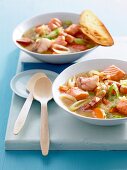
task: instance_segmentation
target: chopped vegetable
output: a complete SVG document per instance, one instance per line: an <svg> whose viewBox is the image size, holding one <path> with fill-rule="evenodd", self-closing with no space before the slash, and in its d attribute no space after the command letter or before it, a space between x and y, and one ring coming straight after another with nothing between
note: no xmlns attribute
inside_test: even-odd
<svg viewBox="0 0 127 170"><path fill-rule="evenodd" d="M126 116L120 115L112 115L112 118L124 118Z"/></svg>
<svg viewBox="0 0 127 170"><path fill-rule="evenodd" d="M108 91L109 91L108 94L110 99L112 96L113 89L115 91L117 99L119 96L119 91L117 86L114 82L109 88Z"/></svg>
<svg viewBox="0 0 127 170"><path fill-rule="evenodd" d="M75 43L80 45L84 45L85 43L84 39L79 38L75 38L74 41Z"/></svg>
<svg viewBox="0 0 127 170"><path fill-rule="evenodd" d="M84 99L86 100L80 100L71 105L69 109L72 111L75 111L81 107L85 104L89 102L89 99Z"/></svg>
<svg viewBox="0 0 127 170"><path fill-rule="evenodd" d="M62 92L67 92L69 89L69 87L65 85L61 85L59 88L59 91Z"/></svg>
<svg viewBox="0 0 127 170"><path fill-rule="evenodd" d="M120 80L120 84L123 86L127 86L127 80Z"/></svg>
<svg viewBox="0 0 127 170"><path fill-rule="evenodd" d="M127 100L126 96L120 96L119 99L125 101L123 100Z"/></svg>
<svg viewBox="0 0 127 170"><path fill-rule="evenodd" d="M93 109L94 113L94 117L96 118L105 119L106 117L105 111L103 109L99 108L95 108Z"/></svg>
<svg viewBox="0 0 127 170"><path fill-rule="evenodd" d="M95 44L88 44L86 45L87 49L89 49L95 47Z"/></svg>
<svg viewBox="0 0 127 170"><path fill-rule="evenodd" d="M76 82L76 77L75 76L71 78L70 77L67 83L68 86L70 87L74 87Z"/></svg>
<svg viewBox="0 0 127 170"><path fill-rule="evenodd" d="M94 96L96 94L94 92L90 92L89 90L89 94L90 96Z"/></svg>
<svg viewBox="0 0 127 170"><path fill-rule="evenodd" d="M63 21L63 27L67 27L71 25L72 25L72 21L70 20L67 20Z"/></svg>
<svg viewBox="0 0 127 170"><path fill-rule="evenodd" d="M74 102L78 101L76 99L76 98L68 94L64 93L59 97L62 99L68 99Z"/></svg>
<svg viewBox="0 0 127 170"><path fill-rule="evenodd" d="M96 70L91 70L89 73L90 76L98 75L99 77L100 73L100 72Z"/></svg>
<svg viewBox="0 0 127 170"><path fill-rule="evenodd" d="M59 33L59 29L58 28L54 30L48 34L45 38L52 39L56 38L57 36L58 38Z"/></svg>

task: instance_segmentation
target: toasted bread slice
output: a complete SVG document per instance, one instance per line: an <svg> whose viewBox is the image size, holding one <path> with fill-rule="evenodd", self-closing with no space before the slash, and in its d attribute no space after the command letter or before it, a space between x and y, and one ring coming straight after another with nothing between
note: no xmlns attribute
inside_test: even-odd
<svg viewBox="0 0 127 170"><path fill-rule="evenodd" d="M114 43L113 39L108 31L104 25L98 18L98 17L89 10L86 10L82 12L80 16L80 20L79 22L81 26L81 31L95 42L100 45L105 46L110 46L114 44Z"/></svg>

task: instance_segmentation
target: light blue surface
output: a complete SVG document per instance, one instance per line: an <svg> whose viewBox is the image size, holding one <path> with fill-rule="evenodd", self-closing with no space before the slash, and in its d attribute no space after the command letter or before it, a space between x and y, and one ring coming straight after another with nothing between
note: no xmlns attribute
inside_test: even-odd
<svg viewBox="0 0 127 170"><path fill-rule="evenodd" d="M127 150L127 123L122 124L117 126L110 127L98 126L91 125L79 120L75 118L71 115L67 113L64 109L62 109L52 100L48 105L49 120L50 138L50 150ZM6 150L40 150L40 137L39 133L40 125L40 106L38 102L33 102L32 106L29 112L25 125L21 131L18 135L14 135L13 133L14 124L19 113L24 103L24 99L15 95L13 95L9 116L6 134L5 141L5 146ZM30 75L26 73L35 72L36 68L43 69L51 69L59 74L66 67L71 64L65 64L60 66L46 63L32 63L32 57L29 58L29 63L23 61L23 57L28 58L28 56L24 53L20 53L18 68L18 72L25 70L28 70L24 72L17 75L19 81L16 84L18 91L23 92L25 88L25 83L21 84L28 81L28 75ZM56 73L52 72L46 75L52 79ZM122 62L123 69L126 70L126 63ZM119 66L118 62L113 60L115 63L110 62ZM25 77L21 76L25 73ZM119 119L113 121L120 121ZM127 53L124 54L127 55ZM51 71L46 71L49 72ZM20 83L20 88L19 86Z"/></svg>
<svg viewBox="0 0 127 170"><path fill-rule="evenodd" d="M92 9L104 22L110 30L113 35L126 35L127 26L126 22L127 14L126 10L127 6L127 1L125 0L122 1L118 0L100 0L96 1L88 0L90 1L80 0L76 1L72 0L42 0L12 0L14 1L6 0L0 0L0 38L0 53L1 57L0 64L0 170L41 170L39 169L53 170L62 169L60 170L70 169L77 170L77 169L104 170L116 169L119 170L123 169L127 169L127 151L112 151L108 152L96 151L51 151L47 158L42 157L40 151L4 151L4 140L9 110L11 99L11 92L9 84L11 79L15 74L18 58L19 52L14 45L11 38L12 32L15 26L23 20L36 14L41 13L58 11L62 11L79 12L86 8Z"/></svg>

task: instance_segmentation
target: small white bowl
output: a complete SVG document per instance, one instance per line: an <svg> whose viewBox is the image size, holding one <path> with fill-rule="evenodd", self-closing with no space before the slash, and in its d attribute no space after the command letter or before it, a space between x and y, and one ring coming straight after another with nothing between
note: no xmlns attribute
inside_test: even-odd
<svg viewBox="0 0 127 170"><path fill-rule="evenodd" d="M97 47L94 47L90 49L84 51L72 53L66 54L41 54L33 52L30 51L24 48L18 43L17 44L16 40L21 38L24 33L28 30L33 27L44 23L44 24L48 22L51 18L59 18L61 20L70 20L74 23L78 23L80 15L75 13L59 12L55 13L50 13L38 15L31 18L23 22L16 27L13 33L13 40L17 47L21 50L27 53L33 57L34 57L39 60L50 63L56 64L60 64L69 63L81 58L89 52L96 48Z"/></svg>
<svg viewBox="0 0 127 170"><path fill-rule="evenodd" d="M65 110L70 114L83 121L88 123L98 125L109 126L121 124L127 121L127 118L109 119L102 119L86 117L78 114L74 112L72 112L64 105L60 99L60 93L58 89L60 85L64 84L67 80L69 78L75 75L83 72L87 72L94 69L97 70L102 70L111 65L115 65L122 69L127 73L127 62L125 61L113 59L92 59L94 60L89 60L79 63L73 65L64 70L55 80L53 84L53 89L52 87L53 93L53 97L55 101L59 106Z"/></svg>

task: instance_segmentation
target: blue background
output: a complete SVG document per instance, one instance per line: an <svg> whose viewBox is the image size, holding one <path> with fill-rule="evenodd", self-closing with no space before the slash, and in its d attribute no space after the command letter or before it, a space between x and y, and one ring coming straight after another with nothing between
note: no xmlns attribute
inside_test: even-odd
<svg viewBox="0 0 127 170"><path fill-rule="evenodd" d="M38 169L54 170L61 169L59 170L71 169L75 170L79 169L98 170L104 170L117 169L115 170L127 169L127 151L51 151L47 157L42 157L41 152L39 151L4 151L4 141L9 110L10 106L11 98L12 93L10 89L10 81L15 74L16 69L18 60L19 50L15 46L12 41L12 33L15 26L25 19L37 14L50 12L61 11L75 12L80 13L84 9L92 9L103 21L109 29L112 35L121 36L126 36L127 26L126 22L127 14L126 10L127 6L127 1L125 0L122 1L118 0L98 0L94 1L90 0L54 0L15 0L0 0L0 170L40 170Z"/></svg>

